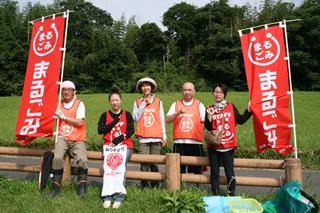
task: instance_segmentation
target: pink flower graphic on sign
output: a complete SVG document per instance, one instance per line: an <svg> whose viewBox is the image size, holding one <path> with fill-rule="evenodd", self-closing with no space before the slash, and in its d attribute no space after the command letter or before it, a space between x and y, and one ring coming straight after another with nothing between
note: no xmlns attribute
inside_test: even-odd
<svg viewBox="0 0 320 213"><path fill-rule="evenodd" d="M123 162L123 158L121 154L117 153L112 153L110 154L109 154L107 158L106 163L112 170L116 170L122 163Z"/></svg>

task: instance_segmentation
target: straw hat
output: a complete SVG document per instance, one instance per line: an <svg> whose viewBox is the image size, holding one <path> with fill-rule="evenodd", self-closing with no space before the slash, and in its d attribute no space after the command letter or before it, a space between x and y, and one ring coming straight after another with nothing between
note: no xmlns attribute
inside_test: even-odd
<svg viewBox="0 0 320 213"><path fill-rule="evenodd" d="M141 89L142 82L143 83L147 82L150 83L152 86L152 91L150 92L154 92L157 88L157 84L156 81L149 77L145 77L139 80L138 81L136 85L136 90L140 92L142 92Z"/></svg>

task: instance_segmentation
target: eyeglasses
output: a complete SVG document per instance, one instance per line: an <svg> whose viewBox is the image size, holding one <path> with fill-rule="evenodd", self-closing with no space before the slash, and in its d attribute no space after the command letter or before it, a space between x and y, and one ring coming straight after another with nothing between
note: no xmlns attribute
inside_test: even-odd
<svg viewBox="0 0 320 213"><path fill-rule="evenodd" d="M214 94L223 94L223 92L221 91L214 91Z"/></svg>

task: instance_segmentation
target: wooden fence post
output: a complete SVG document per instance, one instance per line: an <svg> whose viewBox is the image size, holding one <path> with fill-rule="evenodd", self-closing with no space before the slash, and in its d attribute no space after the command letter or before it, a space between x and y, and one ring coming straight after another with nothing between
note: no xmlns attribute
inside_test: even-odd
<svg viewBox="0 0 320 213"><path fill-rule="evenodd" d="M180 190L180 181L181 177L180 170L180 154L176 153L167 153L166 156L166 174L167 186L167 190L170 191Z"/></svg>
<svg viewBox="0 0 320 213"><path fill-rule="evenodd" d="M67 185L70 184L71 167L71 159L69 155L70 154L65 154L64 159L64 167L63 176L62 183L63 185Z"/></svg>
<svg viewBox="0 0 320 213"><path fill-rule="evenodd" d="M302 185L302 176L301 163L300 159L296 158L288 158L284 160L285 162L285 182L291 182L289 181L298 180Z"/></svg>

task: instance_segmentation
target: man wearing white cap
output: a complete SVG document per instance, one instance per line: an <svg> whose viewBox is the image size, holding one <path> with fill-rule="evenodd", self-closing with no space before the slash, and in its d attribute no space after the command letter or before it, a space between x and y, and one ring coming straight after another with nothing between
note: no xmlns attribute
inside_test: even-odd
<svg viewBox="0 0 320 213"><path fill-rule="evenodd" d="M135 135L139 142L139 153L144 154L151 154L158 155L160 154L161 146L165 146L167 142L167 139L165 127L165 118L162 101L152 93L157 89L157 83L152 78L146 77L139 80L136 85L136 90L144 94L134 102L133 113L133 118L137 123L137 127ZM140 170L144 171L159 172L158 168L156 164L151 164L141 163ZM146 187L150 185L147 181L141 181L141 186ZM159 186L157 181L151 181L151 186L155 187Z"/></svg>
<svg viewBox="0 0 320 213"><path fill-rule="evenodd" d="M206 110L204 105L200 101L194 97L196 92L194 84L190 82L185 82L182 87L182 94L183 98L173 103L170 108L166 119L167 123L173 122L173 128L174 152L179 153L183 156L204 156L204 153L202 145L203 137L203 125L205 118L205 114ZM181 165L181 173L193 173L198 174L202 172L202 166L191 166Z"/></svg>
<svg viewBox="0 0 320 213"><path fill-rule="evenodd" d="M62 179L63 171L63 160L64 156L67 151L73 158L78 168L78 180L79 182L78 193L81 198L85 198L87 183L87 171L88 165L86 143L86 135L85 112L85 107L83 102L75 98L75 86L73 82L69 81L65 81L61 84L62 90L62 96L63 98L60 104L60 108L57 109L55 113L56 117L59 119L58 140L55 146L53 164L52 162L53 173L52 190L48 193L48 197L51 198L58 194L60 191L60 184Z"/></svg>

